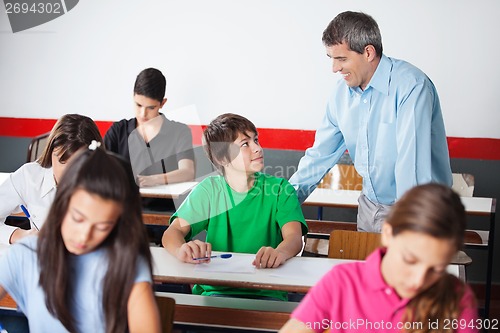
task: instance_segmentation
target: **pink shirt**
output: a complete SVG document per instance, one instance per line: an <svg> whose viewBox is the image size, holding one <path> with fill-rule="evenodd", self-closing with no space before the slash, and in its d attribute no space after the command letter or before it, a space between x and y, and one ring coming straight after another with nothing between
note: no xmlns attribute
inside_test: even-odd
<svg viewBox="0 0 500 333"><path fill-rule="evenodd" d="M401 321L406 306L410 299L401 299L393 288L386 284L382 276L380 268L384 251L380 249L375 251L364 261L338 265L331 270L311 289L303 300L290 316L304 323L315 332L322 332L328 328L333 332L400 332L404 327ZM477 309L470 304L475 304L473 292L467 286L461 302L463 309L460 318L460 323L475 324L477 317ZM456 332L477 332L479 330L465 326L457 328ZM449 327L454 323L450 321ZM446 326L446 322L440 324ZM424 326L430 323L423 323Z"/></svg>

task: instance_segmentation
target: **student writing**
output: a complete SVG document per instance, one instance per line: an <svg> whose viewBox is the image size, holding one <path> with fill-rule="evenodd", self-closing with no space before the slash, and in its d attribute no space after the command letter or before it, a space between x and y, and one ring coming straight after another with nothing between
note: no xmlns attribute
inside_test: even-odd
<svg viewBox="0 0 500 333"><path fill-rule="evenodd" d="M86 116L75 114L68 114L61 117L54 126L48 138L47 144L40 158L35 162L27 163L11 174L7 180L0 185L0 244L6 244L13 243L30 233L36 232L33 224L31 230L25 230L3 224L6 218L21 205L24 205L29 211L31 218L38 228L42 226L54 197L58 183L66 167L76 152L90 144L92 140L102 141L99 131L93 120Z"/></svg>
<svg viewBox="0 0 500 333"><path fill-rule="evenodd" d="M128 164L100 149L81 152L68 167L59 184L56 196L48 214L46 222L38 235L26 237L9 248L0 259L0 298L8 291L28 319L31 332L160 332L159 316L152 289L151 258L147 236L141 217L140 195Z"/></svg>
<svg viewBox="0 0 500 333"><path fill-rule="evenodd" d="M437 184L427 184L412 188L394 205L382 228L382 243L384 247L374 251L365 261L334 266L309 292L292 314L290 319L279 333L300 332L321 332L326 329L336 332L451 332L452 323L460 324L455 332L477 332L477 310L474 296L469 287L452 275L446 272L446 268L453 256L463 243L466 221L464 208L458 195L446 186Z"/></svg>
<svg viewBox="0 0 500 333"><path fill-rule="evenodd" d="M192 137L190 129L184 124L167 119L160 111L167 101L165 97L166 85L166 80L162 72L154 68L147 68L139 73L134 84L134 91L135 117L131 119L124 119L113 124L107 132L104 138L105 145L107 149L120 155L131 162L134 174L137 178L139 186L151 186L192 180L195 174L194 163L194 154L192 148Z"/></svg>

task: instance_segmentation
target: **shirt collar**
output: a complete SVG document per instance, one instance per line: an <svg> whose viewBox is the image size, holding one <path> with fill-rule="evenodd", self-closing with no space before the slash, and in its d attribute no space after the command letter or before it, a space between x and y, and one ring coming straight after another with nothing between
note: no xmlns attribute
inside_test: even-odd
<svg viewBox="0 0 500 333"><path fill-rule="evenodd" d="M382 276L381 269L381 263L382 259L385 254L385 248L379 248L368 256L365 262L366 268L365 281L366 285L370 287L370 289L375 290L379 290L386 289L388 286L384 280Z"/></svg>
<svg viewBox="0 0 500 333"><path fill-rule="evenodd" d="M364 282L371 290L376 291L385 291L390 289L394 295L397 295L396 291L392 287L387 284L382 276L381 267L381 263L382 259L386 252L386 248L379 248L372 253L367 257L365 262L366 266L366 273L364 276ZM401 303L403 306L408 303L411 299L400 299Z"/></svg>
<svg viewBox="0 0 500 333"><path fill-rule="evenodd" d="M54 178L53 169L52 167L48 168L43 168L43 178L41 188L41 197L45 197L47 194L56 189L56 183Z"/></svg>
<svg viewBox="0 0 500 333"><path fill-rule="evenodd" d="M131 119L127 123L127 134L130 135L137 127L137 120L135 117ZM166 125L167 120L168 120L164 114L160 112L159 115L163 117L163 121L161 129L162 131Z"/></svg>
<svg viewBox="0 0 500 333"><path fill-rule="evenodd" d="M371 87L374 89L387 96L389 92L390 75L392 70L392 63L390 59L383 54L380 61L370 81L364 91ZM352 94L354 93L361 94L364 92L358 87L353 87L355 88L350 88Z"/></svg>

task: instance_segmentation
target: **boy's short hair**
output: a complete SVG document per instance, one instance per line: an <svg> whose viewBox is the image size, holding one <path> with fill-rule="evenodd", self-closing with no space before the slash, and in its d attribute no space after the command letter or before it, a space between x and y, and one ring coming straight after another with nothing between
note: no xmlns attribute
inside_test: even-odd
<svg viewBox="0 0 500 333"><path fill-rule="evenodd" d="M140 72L137 77L135 82L134 89L134 94L142 95L155 100L162 102L164 98L166 90L166 80L162 72L157 69L153 68L147 68Z"/></svg>
<svg viewBox="0 0 500 333"><path fill-rule="evenodd" d="M223 175L224 173L224 169L223 164L229 163L231 161L238 155L239 151L235 149L233 143L237 138L240 133L245 134L249 133L256 134L258 133L256 127L251 121L244 117L236 114L226 113L219 116L213 120L211 122L204 131L203 135L205 152L212 163Z"/></svg>

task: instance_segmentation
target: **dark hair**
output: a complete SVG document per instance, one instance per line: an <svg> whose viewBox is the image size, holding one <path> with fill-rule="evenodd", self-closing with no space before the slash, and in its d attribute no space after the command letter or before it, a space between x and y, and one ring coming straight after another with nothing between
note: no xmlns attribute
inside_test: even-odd
<svg viewBox="0 0 500 333"><path fill-rule="evenodd" d="M246 134L249 132L253 134L258 134L257 130L255 126L251 121L244 117L236 114L226 113L219 116L213 120L211 122L204 131L203 135L205 151L209 159L218 170L224 175L223 163L232 161L237 156L239 152L233 144L239 134Z"/></svg>
<svg viewBox="0 0 500 333"><path fill-rule="evenodd" d="M155 100L162 102L164 98L166 90L166 80L162 72L157 69L153 68L147 68L140 72L137 77L135 82L134 89L134 94L142 95Z"/></svg>
<svg viewBox="0 0 500 333"><path fill-rule="evenodd" d="M127 311L127 303L136 275L136 262L142 258L148 263L151 272L152 262L146 229L142 221L141 198L129 164L118 156L99 148L94 151L85 150L75 157L65 172L58 187L55 199L49 211L47 219L39 235L37 252L40 269L40 284L45 293L46 305L51 314L58 318L68 331L75 332L75 319L68 305L74 292L68 269L69 253L64 244L61 233L61 227L72 196L76 191L81 189L107 200L112 200L122 205L122 213L112 231L100 246L106 249L108 262L107 271L103 280L103 301L102 308L105 314L106 332L126 332L128 328Z"/></svg>
<svg viewBox="0 0 500 333"><path fill-rule="evenodd" d="M411 231L425 234L433 237L452 241L457 251L463 245L466 223L465 210L459 196L450 188L443 185L433 183L413 187L398 200L387 217L386 222L391 225L393 237L405 231ZM460 314L460 302L464 293L464 284L450 274L446 274L428 289L420 293L408 303L403 321L424 323L423 330L417 332L430 332L427 322L438 320L441 324L444 319L458 319Z"/></svg>
<svg viewBox="0 0 500 333"><path fill-rule="evenodd" d="M381 34L377 23L372 17L364 13L358 12L347 11L337 15L329 24L323 33L322 41L327 46L331 46L341 44L345 42L352 51L362 54L367 45L372 45L375 49L377 56L381 57L383 50Z"/></svg>
<svg viewBox="0 0 500 333"><path fill-rule="evenodd" d="M67 114L58 119L58 120L52 129L48 139L47 144L42 154L37 161L43 168L50 168L52 165L52 154L55 149L60 149L60 162L65 162L76 152L83 147L86 147L94 140L102 143L102 138L98 128L93 120L89 117L77 114Z"/></svg>
<svg viewBox="0 0 500 333"><path fill-rule="evenodd" d="M453 240L457 250L461 248L463 243L466 224L465 210L460 198L452 189L446 186L435 183L430 183L412 188L400 198L392 208L386 220L392 227L392 232L394 236L405 231L413 231L423 233L438 238Z"/></svg>

